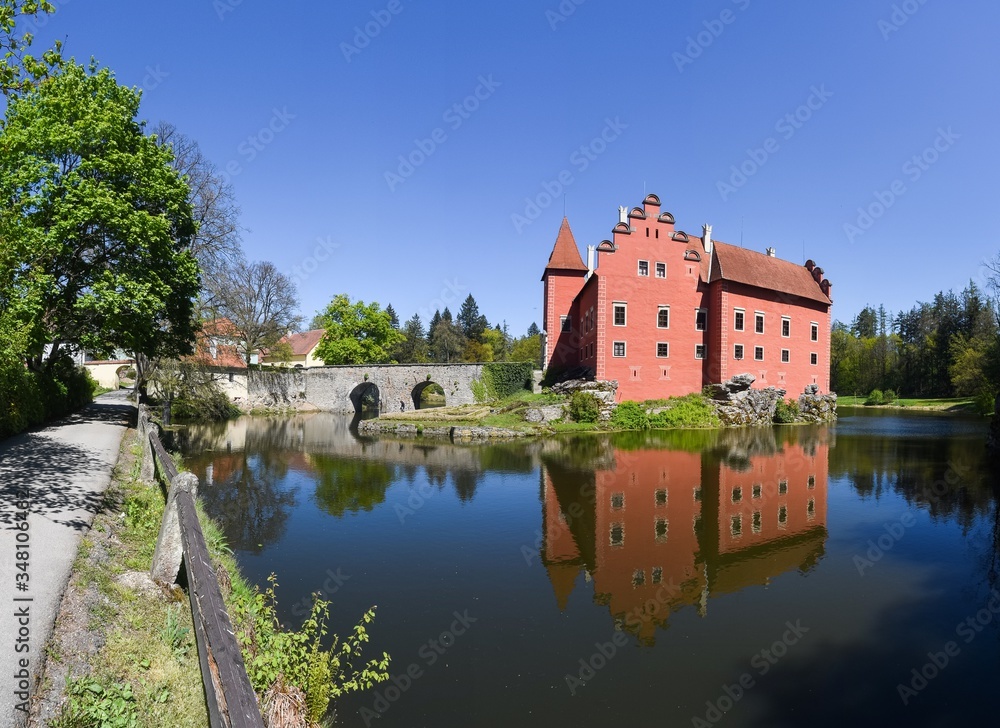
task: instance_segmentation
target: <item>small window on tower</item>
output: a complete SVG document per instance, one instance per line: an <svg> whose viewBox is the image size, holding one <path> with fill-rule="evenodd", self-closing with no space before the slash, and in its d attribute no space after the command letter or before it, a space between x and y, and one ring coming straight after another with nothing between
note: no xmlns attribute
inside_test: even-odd
<svg viewBox="0 0 1000 728"><path fill-rule="evenodd" d="M735 344L734 347L734 358L741 361L744 357L744 347L740 344Z"/></svg>
<svg viewBox="0 0 1000 728"><path fill-rule="evenodd" d="M818 337L819 327L817 323L811 323L811 341L815 342L818 341Z"/></svg>
<svg viewBox="0 0 1000 728"><path fill-rule="evenodd" d="M695 344L695 359L701 360L705 358L705 345L701 344Z"/></svg>
<svg viewBox="0 0 1000 728"><path fill-rule="evenodd" d="M666 264L658 261L655 265L655 274L657 278L666 278Z"/></svg>
<svg viewBox="0 0 1000 728"><path fill-rule="evenodd" d="M757 361L763 361L764 357L764 351L763 347L758 346L754 348L754 359Z"/></svg>
<svg viewBox="0 0 1000 728"><path fill-rule="evenodd" d="M810 356L810 361L811 365L815 365L814 366L818 364L818 357L817 353L811 353Z"/></svg>
<svg viewBox="0 0 1000 728"><path fill-rule="evenodd" d="M744 331L745 312L741 310L736 310L734 313L734 330L739 331Z"/></svg>
<svg viewBox="0 0 1000 728"><path fill-rule="evenodd" d="M764 314L758 312L755 316L755 332L758 334L764 334Z"/></svg>
<svg viewBox="0 0 1000 728"><path fill-rule="evenodd" d="M784 363L789 363L790 359L790 350L786 349L781 349L781 361Z"/></svg>
<svg viewBox="0 0 1000 728"><path fill-rule="evenodd" d="M624 341L617 341L613 343L613 357L625 357L626 353L626 347Z"/></svg>
<svg viewBox="0 0 1000 728"><path fill-rule="evenodd" d="M707 310L702 308L696 309L696 331L705 331L707 328Z"/></svg>
<svg viewBox="0 0 1000 728"><path fill-rule="evenodd" d="M649 273L649 265L648 261L640 260L638 263L638 275L642 277L648 277Z"/></svg>
<svg viewBox="0 0 1000 728"><path fill-rule="evenodd" d="M665 358L669 357L669 344L666 342L658 342L656 346L656 356L660 358Z"/></svg>
<svg viewBox="0 0 1000 728"><path fill-rule="evenodd" d="M790 319L783 316L781 326L781 335L786 338L790 337Z"/></svg>
<svg viewBox="0 0 1000 728"><path fill-rule="evenodd" d="M657 328L669 328L669 306L661 306L658 308L657 321Z"/></svg>
<svg viewBox="0 0 1000 728"><path fill-rule="evenodd" d="M571 321L568 316L561 316L560 319L562 332L571 332Z"/></svg>
<svg viewBox="0 0 1000 728"><path fill-rule="evenodd" d="M613 324L616 326L626 326L626 304L622 303L618 303L614 304L613 313Z"/></svg>

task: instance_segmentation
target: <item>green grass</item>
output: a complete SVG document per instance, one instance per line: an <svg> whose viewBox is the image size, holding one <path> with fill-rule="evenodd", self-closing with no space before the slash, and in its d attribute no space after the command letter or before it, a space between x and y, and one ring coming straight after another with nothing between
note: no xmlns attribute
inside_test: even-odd
<svg viewBox="0 0 1000 728"><path fill-rule="evenodd" d="M193 629L188 602L178 590L171 593L137 591L122 584L116 578L125 572L149 570L165 502L158 486L140 482L134 431L129 432L124 439L119 461L105 497L105 506L94 520L108 536L106 541L92 533L81 540L70 584L79 591L93 584L102 596L85 616L88 629L101 633L103 646L88 658L85 672L72 674L68 684L69 698L60 716L51 724L60 728L82 728L96 724L94 716L111 707L134 720L136 728L169 726L202 727L208 722L198 658L189 630L182 649L163 638L170 612L178 630ZM47 647L49 653L67 660L72 643L62 644L58 632Z"/></svg>
<svg viewBox="0 0 1000 728"><path fill-rule="evenodd" d="M890 405L878 405L878 407L897 408L910 408L959 413L975 412L974 397L963 397L959 398L899 398ZM865 406L866 396L838 396L837 406Z"/></svg>

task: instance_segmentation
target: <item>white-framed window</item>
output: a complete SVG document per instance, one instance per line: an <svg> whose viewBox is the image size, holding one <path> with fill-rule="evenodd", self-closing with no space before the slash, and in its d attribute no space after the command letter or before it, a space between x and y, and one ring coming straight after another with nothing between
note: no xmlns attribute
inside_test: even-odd
<svg viewBox="0 0 1000 728"><path fill-rule="evenodd" d="M657 278L666 279L666 264L662 262L656 262L655 265L655 275Z"/></svg>
<svg viewBox="0 0 1000 728"><path fill-rule="evenodd" d="M763 334L765 331L764 327L765 321L765 317L764 313L760 312L755 312L755 333L759 334Z"/></svg>
<svg viewBox="0 0 1000 728"><path fill-rule="evenodd" d="M757 499L762 498L762 483L754 483L752 486L752 498Z"/></svg>
<svg viewBox="0 0 1000 728"><path fill-rule="evenodd" d="M695 344L695 359L702 360L705 358L705 344Z"/></svg>
<svg viewBox="0 0 1000 728"><path fill-rule="evenodd" d="M668 493L667 489L657 489L654 493L654 503L656 507L665 507L668 502Z"/></svg>
<svg viewBox="0 0 1000 728"><path fill-rule="evenodd" d="M741 344L735 344L734 347L734 358L741 361L744 357L744 346Z"/></svg>
<svg viewBox="0 0 1000 728"><path fill-rule="evenodd" d="M818 364L818 354L814 352L810 354L810 363L814 366Z"/></svg>
<svg viewBox="0 0 1000 728"><path fill-rule="evenodd" d="M790 337L790 324L791 322L789 317L782 317L781 324L781 336L785 338Z"/></svg>
<svg viewBox="0 0 1000 728"><path fill-rule="evenodd" d="M745 311L742 309L734 309L734 331L744 331L745 323Z"/></svg>
<svg viewBox="0 0 1000 728"><path fill-rule="evenodd" d="M615 546L622 546L624 543L624 524L620 523L613 523L610 527L610 545Z"/></svg>
<svg viewBox="0 0 1000 728"><path fill-rule="evenodd" d="M669 328L670 311L669 306L661 306L658 307L657 318L657 328L665 329Z"/></svg>
<svg viewBox="0 0 1000 728"><path fill-rule="evenodd" d="M732 536L737 537L742 536L742 515L735 515L731 517L731 532Z"/></svg>
<svg viewBox="0 0 1000 728"><path fill-rule="evenodd" d="M755 361L763 361L764 357L764 348L761 346L754 346L754 357Z"/></svg>
<svg viewBox="0 0 1000 728"><path fill-rule="evenodd" d="M613 357L621 358L626 356L626 343L623 341L614 341L613 344Z"/></svg>
<svg viewBox="0 0 1000 728"><path fill-rule="evenodd" d="M731 500L734 503L741 503L743 495L742 492L742 487L737 486L732 489Z"/></svg>
<svg viewBox="0 0 1000 728"><path fill-rule="evenodd" d="M625 496L624 492L619 492L611 494L611 509L623 509L625 506Z"/></svg>
<svg viewBox="0 0 1000 728"><path fill-rule="evenodd" d="M787 523L787 506L783 505L778 508L778 519L779 527L784 527Z"/></svg>
<svg viewBox="0 0 1000 728"><path fill-rule="evenodd" d="M807 485L807 489L814 489L816 482L816 476L812 474L808 476Z"/></svg>
<svg viewBox="0 0 1000 728"><path fill-rule="evenodd" d="M656 356L659 358L665 358L669 357L669 342L657 342L656 347Z"/></svg>
<svg viewBox="0 0 1000 728"><path fill-rule="evenodd" d="M818 342L819 326L817 322L811 322L810 327L810 340L814 342Z"/></svg>
<svg viewBox="0 0 1000 728"><path fill-rule="evenodd" d="M560 328L562 332L571 332L571 321L568 316L560 316Z"/></svg>
<svg viewBox="0 0 1000 728"><path fill-rule="evenodd" d="M627 304L623 302L617 302L613 304L613 326L625 326L627 322Z"/></svg>
<svg viewBox="0 0 1000 728"><path fill-rule="evenodd" d="M752 513L752 533L758 533L761 531L762 523L762 518L761 511L757 510Z"/></svg>
<svg viewBox="0 0 1000 728"><path fill-rule="evenodd" d="M641 277L649 277L649 262L645 260L638 260L638 275Z"/></svg>
<svg viewBox="0 0 1000 728"><path fill-rule="evenodd" d="M790 350L786 349L781 349L781 363L790 363Z"/></svg>
<svg viewBox="0 0 1000 728"><path fill-rule="evenodd" d="M783 495L787 494L788 490L788 479L780 479L778 486L778 494Z"/></svg>

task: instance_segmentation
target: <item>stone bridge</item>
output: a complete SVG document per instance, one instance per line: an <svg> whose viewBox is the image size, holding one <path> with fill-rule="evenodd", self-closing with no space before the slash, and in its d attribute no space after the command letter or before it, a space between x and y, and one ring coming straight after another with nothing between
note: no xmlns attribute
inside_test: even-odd
<svg viewBox="0 0 1000 728"><path fill-rule="evenodd" d="M345 365L276 371L252 372L249 387L249 399L256 404L272 405L297 399L305 401L324 411L343 413L352 413L361 409L363 401L376 406L380 412L419 410L422 391L432 384L438 384L444 392L446 405L474 404L475 400L472 389L472 382L482 377L483 363L443 364L424 364L368 365Z"/></svg>

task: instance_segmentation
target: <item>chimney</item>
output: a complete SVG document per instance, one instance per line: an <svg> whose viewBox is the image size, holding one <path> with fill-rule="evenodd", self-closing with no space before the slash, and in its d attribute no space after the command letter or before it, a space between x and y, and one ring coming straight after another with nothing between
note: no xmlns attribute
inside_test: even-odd
<svg viewBox="0 0 1000 728"><path fill-rule="evenodd" d="M831 282L827 279L823 279L820 285L821 289L828 298L832 297L830 295L832 287Z"/></svg>
<svg viewBox="0 0 1000 728"><path fill-rule="evenodd" d="M619 222L622 223L628 224L628 211L626 207L620 205L619 210Z"/></svg>
<svg viewBox="0 0 1000 728"><path fill-rule="evenodd" d="M812 271L812 276L818 285L823 279L823 269L817 266Z"/></svg>
<svg viewBox="0 0 1000 728"><path fill-rule="evenodd" d="M587 277L593 274L595 267L596 246L590 244L587 248L587 264L588 272Z"/></svg>
<svg viewBox="0 0 1000 728"><path fill-rule="evenodd" d="M703 227L703 243L706 253L711 253L713 249L712 232L712 226L706 223Z"/></svg>
<svg viewBox="0 0 1000 728"><path fill-rule="evenodd" d="M766 247L766 252L767 256L772 258L776 257L776 251L774 247L768 247L767 249Z"/></svg>

